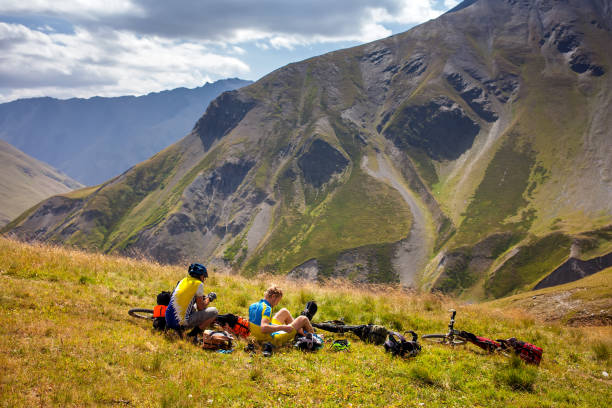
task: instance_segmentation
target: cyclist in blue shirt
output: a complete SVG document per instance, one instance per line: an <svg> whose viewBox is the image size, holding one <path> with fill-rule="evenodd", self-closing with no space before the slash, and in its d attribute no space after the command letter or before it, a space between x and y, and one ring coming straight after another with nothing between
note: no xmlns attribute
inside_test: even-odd
<svg viewBox="0 0 612 408"><path fill-rule="evenodd" d="M272 317L272 308L276 306L282 298L283 294L282 289L276 286L272 286L265 291L264 298L249 307L249 326L251 333L257 340L269 342L276 346L279 346L290 341L295 337L296 333L304 334L304 331L314 332L309 320L306 316L300 316L294 319L289 311L285 308L281 309Z"/></svg>

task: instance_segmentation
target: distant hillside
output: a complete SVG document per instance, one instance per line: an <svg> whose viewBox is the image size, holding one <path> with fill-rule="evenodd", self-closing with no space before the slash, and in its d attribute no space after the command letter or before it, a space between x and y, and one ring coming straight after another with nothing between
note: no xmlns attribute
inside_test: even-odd
<svg viewBox="0 0 612 408"><path fill-rule="evenodd" d="M86 185L95 185L120 174L135 164L144 160L178 140L191 130L195 122L203 113L210 102L223 92L239 88L252 82L238 79L225 79L193 89L181 88L136 97L128 96L110 98L96 97L85 99L76 98L65 100L50 98L23 99L0 105L0 139L5 140L29 155L50 164Z"/></svg>
<svg viewBox="0 0 612 408"><path fill-rule="evenodd" d="M31 157L20 151L4 141L0 141L0 226L3 226L18 215L39 202L53 195L64 193L84 186L50 166Z"/></svg>

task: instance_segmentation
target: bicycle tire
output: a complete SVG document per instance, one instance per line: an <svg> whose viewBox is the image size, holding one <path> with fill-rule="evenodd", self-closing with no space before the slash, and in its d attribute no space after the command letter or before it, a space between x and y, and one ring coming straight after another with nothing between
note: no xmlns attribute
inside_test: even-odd
<svg viewBox="0 0 612 408"><path fill-rule="evenodd" d="M421 336L421 339L425 340L431 343L440 344L451 344L448 340L448 336L443 334L428 334ZM453 338L452 345L461 345L466 343L466 341L462 339Z"/></svg>
<svg viewBox="0 0 612 408"><path fill-rule="evenodd" d="M154 319L153 315L155 310L151 309L141 308L133 308L135 309L130 309L128 312L129 315L136 318L148 320L152 320Z"/></svg>

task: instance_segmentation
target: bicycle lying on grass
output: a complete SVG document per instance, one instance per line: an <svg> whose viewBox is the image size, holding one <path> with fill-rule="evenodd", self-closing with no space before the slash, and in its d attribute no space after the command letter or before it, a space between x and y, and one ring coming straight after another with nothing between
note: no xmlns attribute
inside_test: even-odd
<svg viewBox="0 0 612 408"><path fill-rule="evenodd" d="M150 320L152 321L154 318L154 310L152 309L140 308L133 308L128 311L128 314L133 317L141 319Z"/></svg>
<svg viewBox="0 0 612 408"><path fill-rule="evenodd" d="M516 355L525 362L531 364L539 365L542 358L543 349L530 343L519 340L514 337L504 340L502 339L494 340L475 335L469 332L456 330L454 327L456 310L452 309L448 311L452 312L448 333L444 334L431 334L423 335L422 338L431 343L446 344L453 346L463 344L469 342L490 353L497 353L507 357L512 355Z"/></svg>
<svg viewBox="0 0 612 408"><path fill-rule="evenodd" d="M452 309L448 311L452 313L450 322L448 326L450 330L445 334L428 334L421 336L421 338L431 343L446 344L453 346L458 345L462 345L466 343L467 339L461 336L463 332L458 330L454 329L455 318L456 314L456 310Z"/></svg>

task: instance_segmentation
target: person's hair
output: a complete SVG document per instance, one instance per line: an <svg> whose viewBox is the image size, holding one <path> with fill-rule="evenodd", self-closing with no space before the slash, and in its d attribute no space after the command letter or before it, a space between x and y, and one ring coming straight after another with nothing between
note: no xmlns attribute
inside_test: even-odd
<svg viewBox="0 0 612 408"><path fill-rule="evenodd" d="M281 288L275 285L272 286L271 286L265 291L264 296L265 297L270 297L277 296L281 297L283 296L283 292Z"/></svg>

